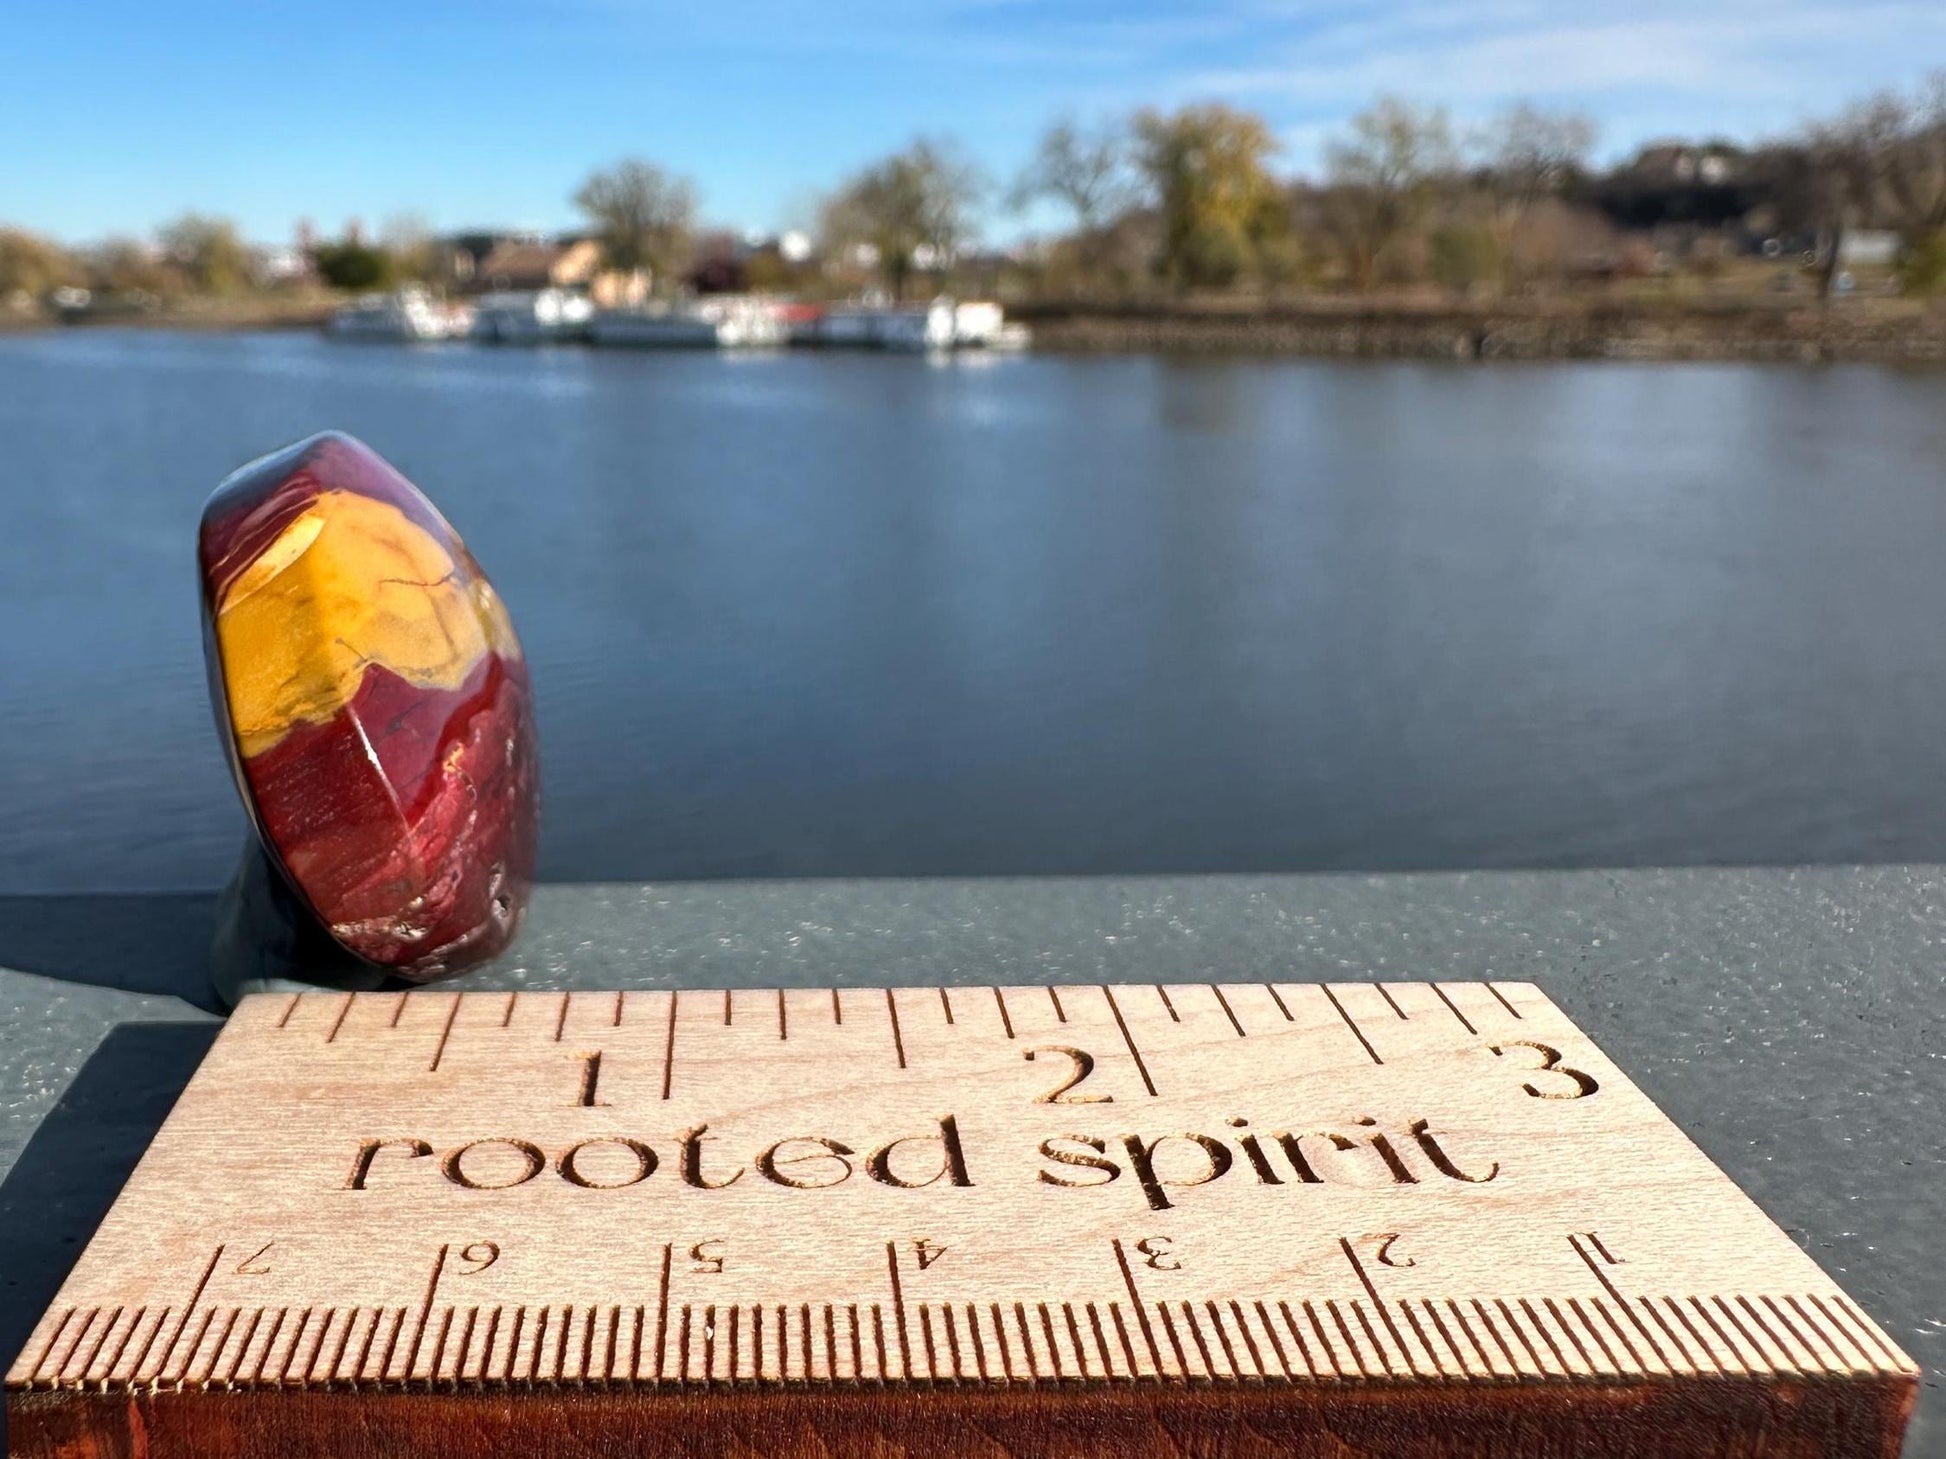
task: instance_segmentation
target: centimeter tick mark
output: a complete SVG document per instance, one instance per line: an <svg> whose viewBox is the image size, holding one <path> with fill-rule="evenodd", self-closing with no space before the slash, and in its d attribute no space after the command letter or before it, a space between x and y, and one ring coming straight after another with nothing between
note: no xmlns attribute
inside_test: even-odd
<svg viewBox="0 0 1946 1459"><path fill-rule="evenodd" d="M1392 1318L1386 1303L1367 1273L1348 1239L1340 1236L1339 1243L1343 1252L1370 1298L1384 1325L1400 1352L1404 1354L1409 1367L1415 1375L1420 1371L1417 1363ZM1381 1360L1385 1356L1381 1346Z"/></svg>
<svg viewBox="0 0 1946 1459"><path fill-rule="evenodd" d="M1155 1338L1148 1312L1136 1284L1121 1240L1117 1238L1111 1242L1127 1292L1157 1373L1163 1372L1161 1353Z"/></svg>
<svg viewBox="0 0 1946 1459"><path fill-rule="evenodd" d="M166 1372L169 1360L194 1313L195 1308L226 1248L220 1243L215 1249L207 1265L198 1280L186 1304L168 1345L163 1351L158 1366L158 1373Z"/></svg>
<svg viewBox="0 0 1946 1459"><path fill-rule="evenodd" d="M443 1243L439 1249L417 1315L414 1337L410 1348L406 1353L402 1377L409 1381L421 1345L424 1339L440 1279L449 1251L449 1245Z"/></svg>
<svg viewBox="0 0 1946 1459"><path fill-rule="evenodd" d="M1604 1247L1597 1235L1592 1232L1569 1236L1569 1240L1575 1252L1632 1323L1665 1367L1669 1366L1667 1359L1639 1317L1595 1259L1582 1244L1584 1239L1600 1252L1603 1261L1614 1265L1618 1260ZM1622 1341L1628 1342L1625 1333Z"/></svg>
<svg viewBox="0 0 1946 1459"><path fill-rule="evenodd" d="M61 1337L75 1316L76 1308L68 1307L48 1340L32 1370L36 1377L46 1371L49 1360Z"/></svg>
<svg viewBox="0 0 1946 1459"><path fill-rule="evenodd" d="M669 1313L669 1292L673 1244L665 1243L663 1247L658 1287L657 1316L654 1343L655 1365L655 1378L659 1383L665 1377L665 1351Z"/></svg>
<svg viewBox="0 0 1946 1459"><path fill-rule="evenodd" d="M911 1356L905 1303L895 1243L888 1240L886 1247L896 1329L903 1375L909 1380L912 1375ZM883 1348L881 1344L881 1372L884 1366ZM874 1306L875 1318L877 1310Z"/></svg>

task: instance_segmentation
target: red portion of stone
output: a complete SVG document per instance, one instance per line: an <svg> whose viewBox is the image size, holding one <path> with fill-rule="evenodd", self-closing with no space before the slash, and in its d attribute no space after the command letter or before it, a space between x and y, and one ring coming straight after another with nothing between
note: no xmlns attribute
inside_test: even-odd
<svg viewBox="0 0 1946 1459"><path fill-rule="evenodd" d="M391 502L440 539L465 573L480 569L431 504L374 453L348 436L320 437L257 464L226 484L206 509L202 538L206 641L217 716L252 820L288 881L338 943L356 955L417 982L462 971L503 951L515 934L531 888L538 820L538 761L530 684L523 659L487 651L457 690L422 689L373 663L348 706L323 723L298 725L272 748L246 760L237 753L209 615L221 590L319 491L350 490Z"/></svg>
<svg viewBox="0 0 1946 1459"><path fill-rule="evenodd" d="M534 856L532 733L525 666L489 653L460 691L426 691L375 665L349 707L321 725L300 727L273 748L242 763L262 832L313 909L341 943L365 959L423 977L458 970L499 952L511 938L530 886Z"/></svg>

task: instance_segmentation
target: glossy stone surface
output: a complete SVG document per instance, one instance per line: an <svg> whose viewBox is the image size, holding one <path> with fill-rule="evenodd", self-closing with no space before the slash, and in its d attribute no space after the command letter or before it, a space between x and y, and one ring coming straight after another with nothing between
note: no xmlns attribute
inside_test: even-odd
<svg viewBox="0 0 1946 1459"><path fill-rule="evenodd" d="M370 448L345 435L327 432L250 464L226 479L204 510L199 541L206 649L214 704L241 790L266 849L295 892L337 943L360 958L418 982L457 972L499 953L513 938L531 886L538 813L537 747L526 664L505 607L459 537L422 494Z"/></svg>

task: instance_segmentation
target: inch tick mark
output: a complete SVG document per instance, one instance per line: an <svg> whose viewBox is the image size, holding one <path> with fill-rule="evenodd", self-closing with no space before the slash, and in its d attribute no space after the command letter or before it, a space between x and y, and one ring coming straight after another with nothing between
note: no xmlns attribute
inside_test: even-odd
<svg viewBox="0 0 1946 1459"><path fill-rule="evenodd" d="M1380 1065L1384 1062L1358 1025L1351 1017L1328 985L1320 985L1321 990L1336 1012L1357 1039L1375 1065Z"/></svg>

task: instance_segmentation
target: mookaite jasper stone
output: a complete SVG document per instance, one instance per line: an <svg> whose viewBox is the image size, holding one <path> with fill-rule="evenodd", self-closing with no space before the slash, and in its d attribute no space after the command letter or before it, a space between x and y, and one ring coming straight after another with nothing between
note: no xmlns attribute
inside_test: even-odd
<svg viewBox="0 0 1946 1459"><path fill-rule="evenodd" d="M251 463L223 482L204 511L199 541L207 657L215 706L242 792L268 852L321 924L349 952L414 981L430 981L490 958L513 938L530 889L539 810L536 740L526 664L505 607L457 534L420 492L369 447L343 434L326 433Z"/></svg>

